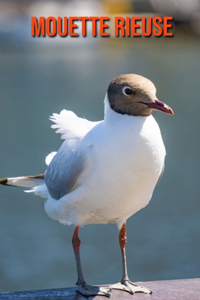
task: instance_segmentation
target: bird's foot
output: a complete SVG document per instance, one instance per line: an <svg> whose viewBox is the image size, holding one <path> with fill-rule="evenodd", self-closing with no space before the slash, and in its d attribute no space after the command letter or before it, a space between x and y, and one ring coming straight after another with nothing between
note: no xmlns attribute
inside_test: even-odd
<svg viewBox="0 0 200 300"><path fill-rule="evenodd" d="M111 295L110 290L111 292L111 288L109 287L101 287L89 285L85 283L81 283L83 284L78 284L78 291L82 294L86 296L102 295L103 296L110 297Z"/></svg>
<svg viewBox="0 0 200 300"><path fill-rule="evenodd" d="M129 294L139 293L152 294L152 291L135 283L133 283L129 280L122 280L121 282L108 286L112 289L116 289L125 291L131 293Z"/></svg>

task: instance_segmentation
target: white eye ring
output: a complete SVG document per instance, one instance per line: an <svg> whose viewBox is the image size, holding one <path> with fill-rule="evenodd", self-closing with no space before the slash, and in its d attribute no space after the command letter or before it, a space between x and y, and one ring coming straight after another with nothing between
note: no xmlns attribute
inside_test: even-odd
<svg viewBox="0 0 200 300"><path fill-rule="evenodd" d="M125 96L129 96L133 94L133 93L132 89L128 86L124 86L122 90L122 92Z"/></svg>

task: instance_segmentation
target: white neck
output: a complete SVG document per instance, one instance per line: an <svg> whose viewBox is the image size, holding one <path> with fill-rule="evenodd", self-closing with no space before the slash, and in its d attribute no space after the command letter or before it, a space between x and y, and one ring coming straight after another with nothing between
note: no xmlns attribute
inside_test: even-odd
<svg viewBox="0 0 200 300"><path fill-rule="evenodd" d="M146 119L150 117L151 116L146 117L142 116L132 116L125 114L121 114L116 112L112 109L111 109L107 95L107 92L104 99L104 120L107 122L112 123L117 121L118 122L123 121L121 122L125 123L127 122L129 126L132 123L138 122L141 123L141 122L143 123Z"/></svg>
<svg viewBox="0 0 200 300"><path fill-rule="evenodd" d="M107 95L107 92L104 99L104 120L106 121L110 120L108 121L111 121L115 119L121 119L122 115L123 117L124 115L117 113L112 109L111 109Z"/></svg>

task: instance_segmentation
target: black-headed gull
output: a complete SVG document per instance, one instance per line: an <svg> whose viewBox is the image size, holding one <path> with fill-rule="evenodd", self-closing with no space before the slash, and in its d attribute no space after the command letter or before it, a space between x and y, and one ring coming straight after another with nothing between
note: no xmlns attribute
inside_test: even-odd
<svg viewBox="0 0 200 300"><path fill-rule="evenodd" d="M133 74L126 74L118 77L110 82L104 101L105 107L104 121L93 122L77 117L73 112L64 110L59 114L55 114L50 118L55 124L51 126L59 132L64 141L59 150L48 155L46 161L48 166L45 174L40 175L1 179L1 184L32 188L30 191L47 198L45 205L45 210L50 217L64 224L75 224L75 229L72 241L76 261L78 276L78 291L84 295L101 295L110 296L110 289L120 289L131 293L138 292L151 293L151 291L130 281L127 273L125 247L126 241L125 223L127 219L149 203L154 189L164 169L165 149L158 124L151 114L154 109L173 115L172 109L167 105L157 99L155 86L151 81L141 76ZM99 224L114 223L119 227L119 242L121 250L123 271L121 282L107 287L98 287L87 285L82 272L79 252L80 242L78 235L79 227L88 224Z"/></svg>

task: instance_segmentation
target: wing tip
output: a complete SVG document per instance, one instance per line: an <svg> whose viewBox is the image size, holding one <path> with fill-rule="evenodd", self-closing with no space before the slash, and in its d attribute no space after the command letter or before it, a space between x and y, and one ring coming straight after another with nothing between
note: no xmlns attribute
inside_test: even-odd
<svg viewBox="0 0 200 300"><path fill-rule="evenodd" d="M4 178L0 179L0 184L4 185L8 185L7 182L8 182L8 178Z"/></svg>
<svg viewBox="0 0 200 300"><path fill-rule="evenodd" d="M37 180L44 180L45 174L38 174L40 175L32 176L15 177L11 178L1 178L0 181L0 185L12 186L17 187L34 187L32 186L22 185L21 182L32 180L36 179Z"/></svg>

